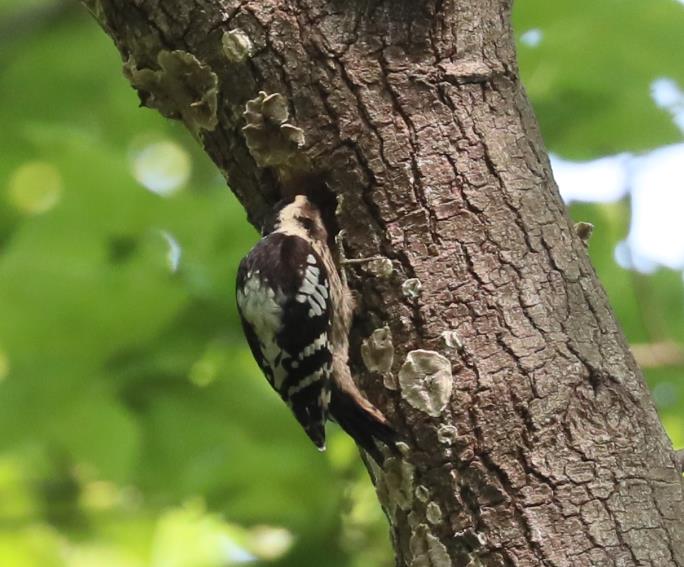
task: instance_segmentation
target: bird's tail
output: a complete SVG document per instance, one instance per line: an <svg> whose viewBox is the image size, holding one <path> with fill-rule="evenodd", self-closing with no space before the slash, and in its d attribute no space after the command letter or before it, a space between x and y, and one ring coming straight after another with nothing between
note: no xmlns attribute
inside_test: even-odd
<svg viewBox="0 0 684 567"><path fill-rule="evenodd" d="M355 440L357 444L369 454L378 465L382 466L384 457L377 443L379 441L386 445L393 453L398 453L396 443L398 439L398 435L383 414L364 397L349 377L349 379L333 384L329 409L330 415L340 426L347 433Z"/></svg>

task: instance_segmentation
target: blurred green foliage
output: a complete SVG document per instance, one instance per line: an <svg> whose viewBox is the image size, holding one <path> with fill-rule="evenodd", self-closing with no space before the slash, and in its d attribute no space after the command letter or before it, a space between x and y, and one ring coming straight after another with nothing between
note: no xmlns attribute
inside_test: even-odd
<svg viewBox="0 0 684 567"><path fill-rule="evenodd" d="M0 6L0 366L0 565L11 567L215 567L246 563L284 566L379 567L392 565L384 519L350 440L334 431L327 455L319 456L262 379L244 344L235 311L233 281L238 260L257 238L240 208L211 164L180 126L138 106L137 97L120 74L121 62L110 41L80 7L69 2L3 0ZM537 47L519 46L521 69L550 148L567 156L588 156L654 147L678 139L670 118L649 97L649 82L663 74L684 83L680 57L684 9L672 0L555 3L527 0L516 7L517 30L542 29L544 39ZM662 270L648 277L624 271L613 260L614 245L626 235L629 207L619 204L574 207L573 216L595 223L599 236L591 242L591 255L631 341L684 340L684 311L681 273ZM684 391L677 367L650 371L651 383L668 387L661 413L675 444L684 445Z"/></svg>

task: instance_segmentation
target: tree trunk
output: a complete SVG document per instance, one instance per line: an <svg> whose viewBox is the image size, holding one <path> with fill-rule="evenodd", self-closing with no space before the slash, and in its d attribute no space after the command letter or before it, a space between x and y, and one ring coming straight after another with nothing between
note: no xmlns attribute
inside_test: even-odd
<svg viewBox="0 0 684 567"><path fill-rule="evenodd" d="M373 470L380 500L389 518L398 566L531 565L684 565L683 483L672 450L639 371L554 184L538 128L518 77L508 0L84 0L123 55L126 73L145 104L184 121L228 180L253 222L259 222L286 182L283 170L313 170L331 193L342 197L336 213L349 257L383 255L393 262L391 275L372 265L354 265L350 277L361 307L352 336L351 358L360 386L406 438L403 456L387 459L383 471ZM245 106L261 92L283 95L255 103L245 118Z"/></svg>

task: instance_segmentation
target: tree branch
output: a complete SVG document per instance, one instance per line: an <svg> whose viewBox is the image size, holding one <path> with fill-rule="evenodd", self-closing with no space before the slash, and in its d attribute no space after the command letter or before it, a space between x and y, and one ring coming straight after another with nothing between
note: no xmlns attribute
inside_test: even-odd
<svg viewBox="0 0 684 567"><path fill-rule="evenodd" d="M407 452L374 471L379 497L390 521L398 565L684 565L683 487L671 448L640 374L555 186L536 123L518 78L508 1L294 0L87 0L88 6L121 51L128 77L145 104L184 122L226 177L253 222L258 222L290 181L277 173L284 162L312 168L325 192L342 199L327 212L344 231L351 258L381 255L391 260L395 271L385 277L369 277L362 266L349 266L361 307L353 333L351 358L361 386L405 436ZM245 132L245 109L263 91L265 97L280 94L288 114L267 135ZM366 370L359 345L382 330L382 377L375 362Z"/></svg>

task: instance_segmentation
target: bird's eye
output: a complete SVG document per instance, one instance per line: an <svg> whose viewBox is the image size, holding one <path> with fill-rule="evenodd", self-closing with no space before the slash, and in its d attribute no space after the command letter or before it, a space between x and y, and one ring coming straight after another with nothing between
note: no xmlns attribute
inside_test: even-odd
<svg viewBox="0 0 684 567"><path fill-rule="evenodd" d="M309 232L310 232L315 228L315 224L313 220L309 218L305 217L298 217L298 220L303 227Z"/></svg>

